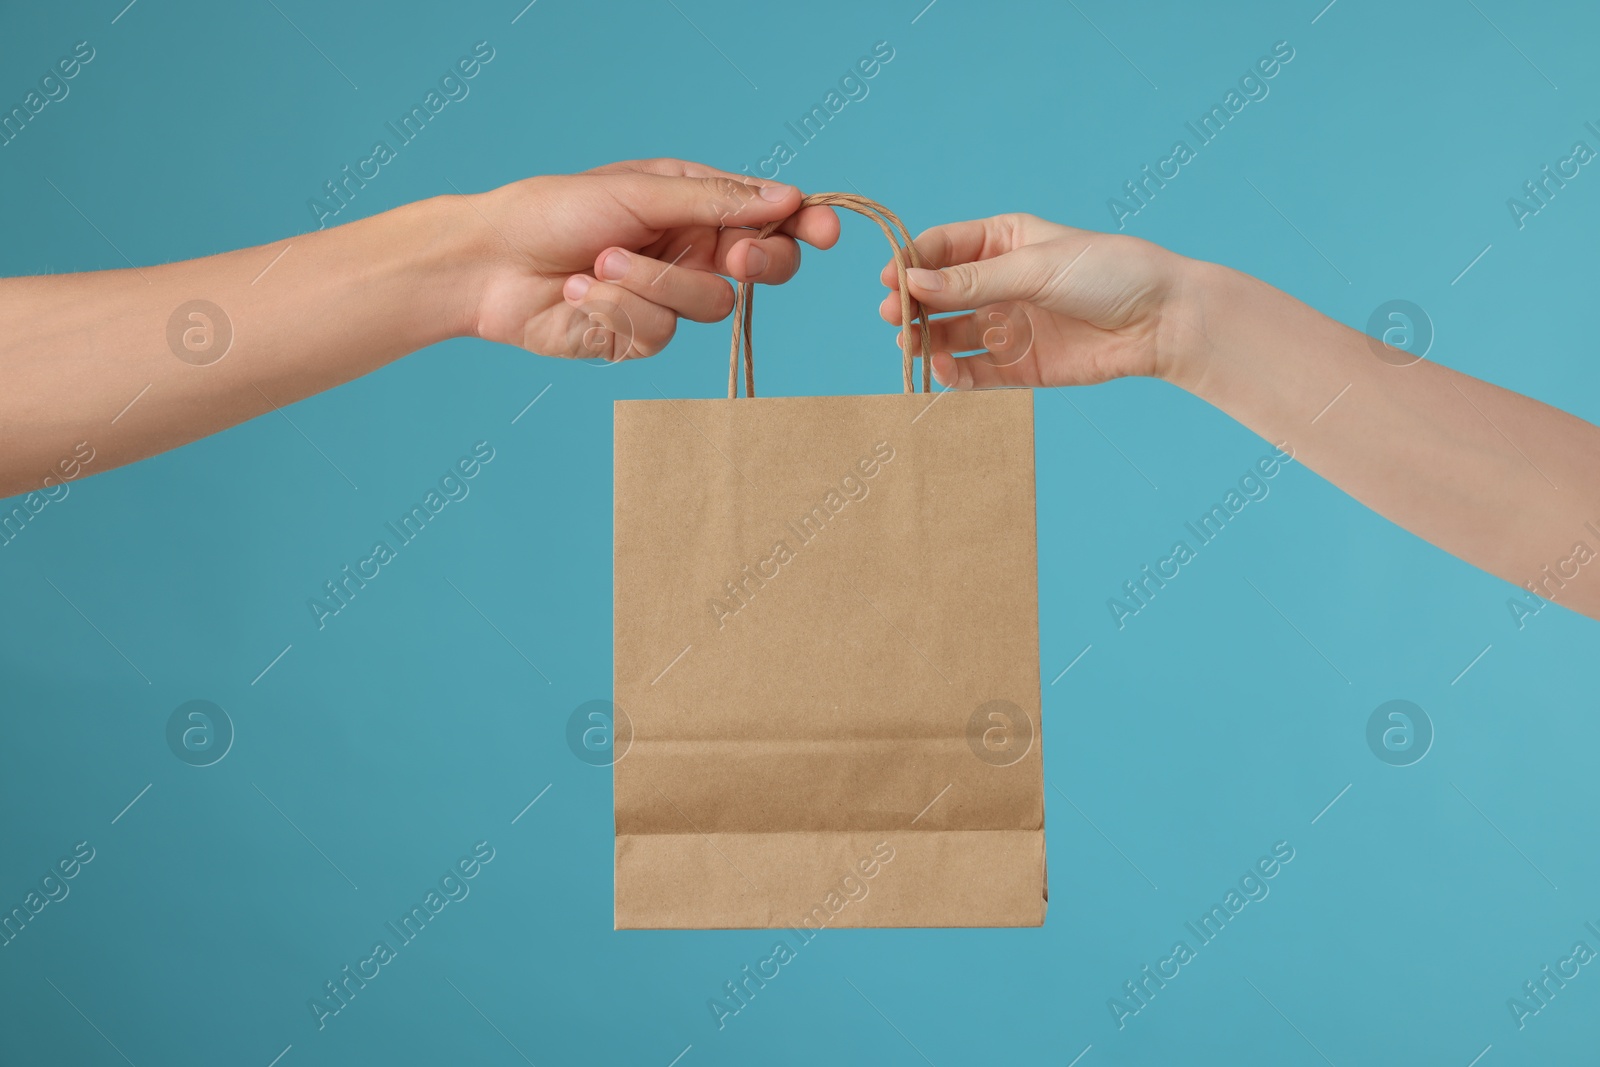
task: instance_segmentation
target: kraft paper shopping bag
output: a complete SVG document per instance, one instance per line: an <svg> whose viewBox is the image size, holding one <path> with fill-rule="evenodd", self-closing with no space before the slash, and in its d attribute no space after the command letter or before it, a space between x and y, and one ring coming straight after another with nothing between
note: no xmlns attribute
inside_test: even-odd
<svg viewBox="0 0 1600 1067"><path fill-rule="evenodd" d="M1032 411L1031 392L914 393L908 342L900 395L756 398L750 379L750 292L741 286L729 390L734 392L742 327L747 396L729 399L620 401L615 411L615 705L632 739L614 766L616 928L793 928L799 933L824 927L1031 926L1043 923L1045 894ZM897 218L863 198L825 194L807 199L869 211L889 236L903 266L916 260Z"/></svg>

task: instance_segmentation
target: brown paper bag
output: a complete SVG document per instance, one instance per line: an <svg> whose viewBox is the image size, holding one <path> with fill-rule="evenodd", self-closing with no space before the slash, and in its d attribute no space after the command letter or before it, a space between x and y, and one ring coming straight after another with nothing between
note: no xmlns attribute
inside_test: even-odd
<svg viewBox="0 0 1600 1067"><path fill-rule="evenodd" d="M903 360L903 395L755 399L749 377L749 292L742 287L735 319L746 331L745 399L620 401L615 408L615 924L617 928L1036 926L1044 922L1045 892L1032 410L1030 391L913 394L909 341ZM823 194L809 199L873 212L905 265L891 214L859 198Z"/></svg>

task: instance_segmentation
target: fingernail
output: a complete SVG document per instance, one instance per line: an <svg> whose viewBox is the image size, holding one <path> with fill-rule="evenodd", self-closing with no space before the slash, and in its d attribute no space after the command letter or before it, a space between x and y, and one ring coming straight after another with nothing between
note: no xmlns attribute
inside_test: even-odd
<svg viewBox="0 0 1600 1067"><path fill-rule="evenodd" d="M769 262L766 252L758 246L753 246L747 251L746 262L746 274L752 277L758 276L764 272Z"/></svg>
<svg viewBox="0 0 1600 1067"><path fill-rule="evenodd" d="M565 283L563 289L563 296L568 300L576 302L582 299L592 285L592 280L584 275L572 275Z"/></svg>
<svg viewBox="0 0 1600 1067"><path fill-rule="evenodd" d="M626 276L629 265L629 258L627 254L619 250L613 250L601 260L599 275L607 280L614 281L620 280Z"/></svg>
<svg viewBox="0 0 1600 1067"><path fill-rule="evenodd" d="M783 200L789 195L789 191L792 187L785 185L762 185L760 189L760 196L770 202L779 202Z"/></svg>
<svg viewBox="0 0 1600 1067"><path fill-rule="evenodd" d="M908 268L907 273L909 281L921 289L928 292L936 292L944 289L944 277L939 271L920 268Z"/></svg>

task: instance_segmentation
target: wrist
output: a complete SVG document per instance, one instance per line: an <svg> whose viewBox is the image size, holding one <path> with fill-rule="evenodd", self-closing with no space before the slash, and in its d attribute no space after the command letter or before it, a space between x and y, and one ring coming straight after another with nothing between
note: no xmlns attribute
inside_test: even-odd
<svg viewBox="0 0 1600 1067"><path fill-rule="evenodd" d="M1365 338L1267 283L1242 272L1211 263L1187 260L1164 318L1170 353L1159 376L1267 436L1281 432L1282 412L1305 410L1308 418L1367 367Z"/></svg>
<svg viewBox="0 0 1600 1067"><path fill-rule="evenodd" d="M1203 261L1176 256L1171 285L1162 310L1157 339L1156 377L1201 397L1206 386L1216 374L1222 333L1226 330L1227 320L1239 296L1233 291L1244 277L1231 269Z"/></svg>
<svg viewBox="0 0 1600 1067"><path fill-rule="evenodd" d="M494 266L498 246L496 237L471 194L462 196L438 196L395 209L401 224L401 249L410 297L414 349L455 337L476 336L478 310Z"/></svg>

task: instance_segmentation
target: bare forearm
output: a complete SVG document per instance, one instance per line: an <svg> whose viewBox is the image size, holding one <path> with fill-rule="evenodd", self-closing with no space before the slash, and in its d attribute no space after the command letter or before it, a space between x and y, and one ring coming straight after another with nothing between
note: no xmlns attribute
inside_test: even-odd
<svg viewBox="0 0 1600 1067"><path fill-rule="evenodd" d="M467 244L483 226L458 197L420 202L339 228L201 259L136 269L0 280L0 318L7 326L0 367L0 497L35 489L83 441L95 451L90 473L118 466L204 436L371 371L408 352L470 329L473 306Z"/></svg>
<svg viewBox="0 0 1600 1067"><path fill-rule="evenodd" d="M1300 460L1357 499L1417 535L1490 572L1521 585L1532 582L1541 595L1600 618L1600 567L1586 568L1568 562L1600 547L1600 429L1564 412L1425 360L1401 367L1377 357L1368 339L1254 278L1204 263L1195 267L1190 313L1178 329L1191 330L1195 360L1173 368L1172 379L1275 443L1285 443Z"/></svg>

